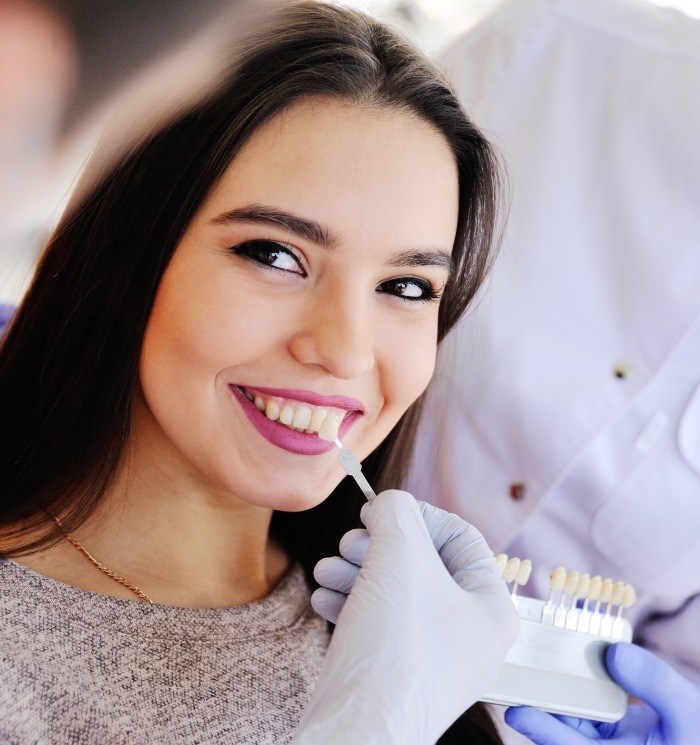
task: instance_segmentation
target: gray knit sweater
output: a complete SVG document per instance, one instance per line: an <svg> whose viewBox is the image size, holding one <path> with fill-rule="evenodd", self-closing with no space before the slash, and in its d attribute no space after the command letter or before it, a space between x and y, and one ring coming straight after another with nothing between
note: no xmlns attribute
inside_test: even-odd
<svg viewBox="0 0 700 745"><path fill-rule="evenodd" d="M312 691L329 639L325 624L309 607L309 591L300 568L294 568L267 598L249 605L218 609L193 609L144 604L80 590L36 574L14 561L0 561L0 737L2 745L48 744L73 745L94 744L167 745L226 743L277 744L289 742Z"/></svg>

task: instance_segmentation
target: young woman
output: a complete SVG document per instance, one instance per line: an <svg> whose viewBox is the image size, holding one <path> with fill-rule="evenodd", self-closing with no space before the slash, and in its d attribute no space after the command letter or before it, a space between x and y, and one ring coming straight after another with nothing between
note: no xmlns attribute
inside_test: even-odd
<svg viewBox="0 0 700 745"><path fill-rule="evenodd" d="M3 617L0 730L12 742L288 742L311 693L330 636L326 626L309 608L311 572L317 559L336 553L339 538L357 523L362 494L343 480L332 439L337 436L363 460L365 476L378 488L400 484L423 391L431 375L438 343L466 309L487 270L497 195L493 153L431 65L384 26L358 13L309 2L283 11L248 44L224 82L206 100L149 136L66 211L0 349L0 485L0 612ZM485 711L475 706L457 726L484 742L499 741Z"/></svg>

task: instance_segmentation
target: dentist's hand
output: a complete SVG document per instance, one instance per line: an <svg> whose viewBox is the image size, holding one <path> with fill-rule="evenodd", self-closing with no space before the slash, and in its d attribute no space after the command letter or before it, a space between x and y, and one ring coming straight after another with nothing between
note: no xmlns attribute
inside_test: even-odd
<svg viewBox="0 0 700 745"><path fill-rule="evenodd" d="M499 668L518 631L519 619L491 552L480 533L458 517L416 501L409 493L390 489L362 508L361 517L368 530L351 530L341 541L341 555L320 561L314 575L323 586L311 598L316 611L337 624L313 697L293 742L298 745L332 742L336 745L430 745L495 682Z"/></svg>
<svg viewBox="0 0 700 745"><path fill-rule="evenodd" d="M539 745L588 745L592 742L606 742L618 745L692 745L700 741L700 687L685 678L649 651L632 644L618 643L609 647L606 652L606 665L611 675L623 689L646 703L630 705L624 718L617 723L603 723L563 716L553 716L529 707L510 708L505 716L506 723Z"/></svg>

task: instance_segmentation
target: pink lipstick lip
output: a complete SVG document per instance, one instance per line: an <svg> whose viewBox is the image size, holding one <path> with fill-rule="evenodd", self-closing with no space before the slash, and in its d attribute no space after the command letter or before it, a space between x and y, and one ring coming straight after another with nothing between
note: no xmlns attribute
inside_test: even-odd
<svg viewBox="0 0 700 745"><path fill-rule="evenodd" d="M246 397L239 386L229 384L229 389L246 416L260 434L271 443L284 450L301 455L316 455L328 452L335 448L335 444L321 439L318 435L295 431L280 423L269 419ZM361 415L360 411L354 410L347 413L340 426L338 435L341 440ZM257 388L247 390L264 391Z"/></svg>
<svg viewBox="0 0 700 745"><path fill-rule="evenodd" d="M279 397L280 398L291 399L317 406L339 408L344 409L350 412L356 411L364 414L365 408L361 401L349 397L337 395L325 396L312 391L297 389L280 389L264 387L259 387L237 386L253 393L258 392L264 395Z"/></svg>

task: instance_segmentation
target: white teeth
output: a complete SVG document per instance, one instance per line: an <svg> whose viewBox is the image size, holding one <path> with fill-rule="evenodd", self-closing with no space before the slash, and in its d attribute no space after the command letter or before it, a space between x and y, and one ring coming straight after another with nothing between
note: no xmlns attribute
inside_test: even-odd
<svg viewBox="0 0 700 745"><path fill-rule="evenodd" d="M280 408L278 404L272 400L269 400L266 405L265 410L266 417L274 421L278 419L280 412Z"/></svg>
<svg viewBox="0 0 700 745"><path fill-rule="evenodd" d="M279 399L270 399L266 401L260 396L244 391L247 398L270 420L277 421L288 427L311 434L317 433L321 439L332 441L338 437L338 430L347 412L334 410L329 411L319 407L312 407L302 404L296 406Z"/></svg>
<svg viewBox="0 0 700 745"><path fill-rule="evenodd" d="M295 412L292 424L293 427L298 429L305 430L310 424L312 416L312 411L309 407L301 405Z"/></svg>
<svg viewBox="0 0 700 745"><path fill-rule="evenodd" d="M282 408L279 414L279 422L287 426L291 425L294 418L294 410L292 406L285 404Z"/></svg>
<svg viewBox="0 0 700 745"><path fill-rule="evenodd" d="M329 413L327 417L326 416L318 432L319 438L329 441L334 441L338 436L339 427L343 420L345 414L337 414Z"/></svg>
<svg viewBox="0 0 700 745"><path fill-rule="evenodd" d="M318 432L322 424L326 417L328 412L324 409L317 408L313 410L312 416L309 424L306 431L309 433L313 433Z"/></svg>

